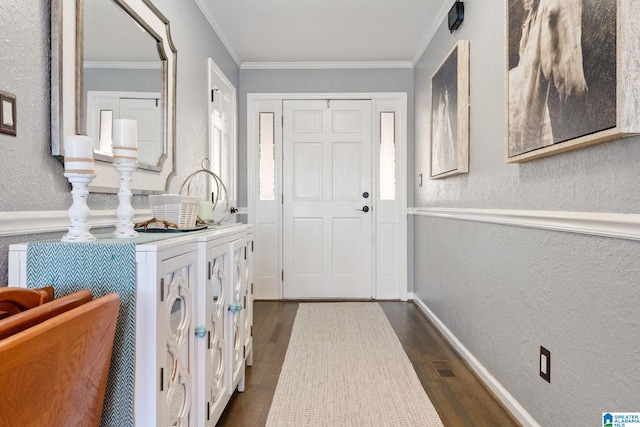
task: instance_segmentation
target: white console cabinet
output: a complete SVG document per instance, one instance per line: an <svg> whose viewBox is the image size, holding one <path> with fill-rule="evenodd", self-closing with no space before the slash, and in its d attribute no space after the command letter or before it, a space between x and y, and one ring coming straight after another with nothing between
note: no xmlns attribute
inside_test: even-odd
<svg viewBox="0 0 640 427"><path fill-rule="evenodd" d="M252 364L253 244L253 226L237 224L229 227L189 233L174 233L172 237L136 245L135 379L134 400L134 418L136 426L169 426L190 427L215 426L234 390L244 391L245 366ZM27 243L10 246L9 259L9 285L14 286L26 286Z"/></svg>

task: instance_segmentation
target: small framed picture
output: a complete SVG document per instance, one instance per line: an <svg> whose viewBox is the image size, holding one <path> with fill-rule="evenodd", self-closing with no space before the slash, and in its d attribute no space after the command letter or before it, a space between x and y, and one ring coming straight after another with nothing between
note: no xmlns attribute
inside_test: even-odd
<svg viewBox="0 0 640 427"><path fill-rule="evenodd" d="M15 95L0 91L0 133L3 133L16 136L16 99Z"/></svg>

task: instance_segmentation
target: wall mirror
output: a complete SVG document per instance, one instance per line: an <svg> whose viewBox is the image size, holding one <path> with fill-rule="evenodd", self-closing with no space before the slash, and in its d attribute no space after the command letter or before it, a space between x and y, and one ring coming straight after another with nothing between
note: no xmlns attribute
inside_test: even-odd
<svg viewBox="0 0 640 427"><path fill-rule="evenodd" d="M135 193L146 194L165 191L174 172L175 97L176 52L171 39L168 20L147 0L51 0L52 31L52 155L62 157L64 135L85 134L93 139L97 175L89 189L94 192L117 192L120 180L112 164L110 141L112 119L119 118L135 119L138 123L139 169L133 174L132 187Z"/></svg>

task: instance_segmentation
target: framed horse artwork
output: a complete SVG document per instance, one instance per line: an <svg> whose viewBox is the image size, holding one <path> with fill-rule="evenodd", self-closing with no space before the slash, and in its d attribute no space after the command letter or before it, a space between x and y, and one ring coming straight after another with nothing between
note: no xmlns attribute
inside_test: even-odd
<svg viewBox="0 0 640 427"><path fill-rule="evenodd" d="M431 78L431 143L430 166L430 179L439 179L468 172L469 120L469 40L460 40L453 48Z"/></svg>
<svg viewBox="0 0 640 427"><path fill-rule="evenodd" d="M522 162L640 133L640 19L640 3L636 0L506 0L506 100L507 122L506 131L508 163Z"/></svg>

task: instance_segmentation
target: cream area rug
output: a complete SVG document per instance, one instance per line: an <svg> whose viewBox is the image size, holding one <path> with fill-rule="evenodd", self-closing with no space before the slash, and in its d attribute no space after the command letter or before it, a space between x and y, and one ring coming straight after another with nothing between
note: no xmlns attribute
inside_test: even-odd
<svg viewBox="0 0 640 427"><path fill-rule="evenodd" d="M441 421L420 383L417 375L379 304L374 302L341 302L337 303L300 303L284 362L266 424L272 427L339 426L403 426L419 427L442 426Z"/></svg>

